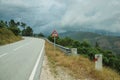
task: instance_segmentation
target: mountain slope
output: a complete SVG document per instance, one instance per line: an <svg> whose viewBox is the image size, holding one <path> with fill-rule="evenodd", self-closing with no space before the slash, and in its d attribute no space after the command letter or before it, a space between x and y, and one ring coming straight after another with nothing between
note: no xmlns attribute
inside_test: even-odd
<svg viewBox="0 0 120 80"><path fill-rule="evenodd" d="M16 36L14 35L12 31L11 31L6 28L0 28L0 45L1 45L14 42L22 39L20 38L22 37Z"/></svg>
<svg viewBox="0 0 120 80"><path fill-rule="evenodd" d="M101 48L111 50L116 53L119 54L120 54L120 37L110 36L101 35L96 33L88 32L83 32L77 31L79 32L74 32L70 31L72 32L68 32L60 34L61 37L66 37L67 36L72 38L73 39L81 41L86 40L90 41L90 43L94 46L96 43L97 42Z"/></svg>
<svg viewBox="0 0 120 80"><path fill-rule="evenodd" d="M54 75L55 73L55 77L61 73L63 74L63 78L59 80L120 80L118 79L120 79L120 75L115 71L109 68L103 67L103 70L101 71L96 71L94 65L95 63L91 61L87 58L82 55L78 56L80 55L77 56L73 55L69 56L65 55L65 53L57 48L56 47L56 52L54 52L54 46L49 43L46 40L46 46L45 48L47 57L49 62L50 68L53 73ZM77 79L69 79L67 76L67 79L66 79L66 75L63 73L66 72L66 71L72 76L76 78ZM63 70L64 71L58 70L58 68L62 68ZM109 78L108 76L109 74Z"/></svg>

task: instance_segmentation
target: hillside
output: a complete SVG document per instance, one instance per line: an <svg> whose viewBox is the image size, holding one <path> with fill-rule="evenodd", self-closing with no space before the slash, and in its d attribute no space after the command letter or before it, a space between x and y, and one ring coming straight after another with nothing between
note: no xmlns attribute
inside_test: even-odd
<svg viewBox="0 0 120 80"><path fill-rule="evenodd" d="M90 40L99 36L101 36L101 35L89 32L75 32L71 31L69 32L68 32L60 34L61 37L66 37L67 36L77 40L81 40L88 39Z"/></svg>
<svg viewBox="0 0 120 80"><path fill-rule="evenodd" d="M100 71L95 70L94 65L95 65L94 62L90 61L88 58L84 57L83 56L83 55L78 56L72 55L71 56L65 55L65 53L60 50L57 47L54 53L54 46L49 43L46 40L46 48L45 46L46 53L49 63L48 65L50 66L50 71L54 74L55 78L57 75L57 78L60 74L61 72L63 75L62 74L63 78L64 79L56 79L55 80L118 80L120 79L120 75L115 71L107 67L103 67L103 69L104 70ZM69 79L67 76L67 79L66 79L66 75L62 72L66 72L70 75L76 79ZM62 69L62 71L60 70L58 69ZM50 80L54 80L55 79L52 79ZM49 77L48 75L47 77ZM46 68L45 69L46 71Z"/></svg>
<svg viewBox="0 0 120 80"><path fill-rule="evenodd" d="M80 40L78 41L86 40L90 41L93 46L94 46L97 41L99 45L99 46L104 49L112 50L114 52L118 54L120 54L119 51L120 53L120 37L110 36L101 35L96 33L88 32L68 32L60 34L61 37L66 37L67 36L73 38L71 39Z"/></svg>
<svg viewBox="0 0 120 80"><path fill-rule="evenodd" d="M14 33L6 28L0 28L0 45L11 43L22 39L21 37L17 36L14 35Z"/></svg>

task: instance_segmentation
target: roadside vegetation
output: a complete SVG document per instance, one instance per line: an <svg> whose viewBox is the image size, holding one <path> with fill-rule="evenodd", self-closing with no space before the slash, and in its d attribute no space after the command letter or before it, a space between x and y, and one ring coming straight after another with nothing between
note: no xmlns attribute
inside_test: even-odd
<svg viewBox="0 0 120 80"><path fill-rule="evenodd" d="M20 36L32 36L33 35L33 31L31 27L26 25L25 23L21 22L15 22L13 19L9 21L9 22L1 20L0 21L0 45L2 45L14 42L21 40L23 38Z"/></svg>
<svg viewBox="0 0 120 80"><path fill-rule="evenodd" d="M111 68L117 72L120 73L120 55L115 55L112 51L108 50L105 50L99 47L99 45L96 41L95 44L97 45L93 46L91 45L89 41L85 40L80 42L72 39L68 37L62 38L58 37L56 40L56 43L63 46L71 48L77 48L78 50L78 54L79 54L87 58L89 58L89 60L94 61L94 58L95 54L102 54L103 56L103 62L104 66ZM48 39L53 42L55 40L50 36L49 35Z"/></svg>
<svg viewBox="0 0 120 80"><path fill-rule="evenodd" d="M2 45L10 43L21 40L22 38L19 36L15 36L12 31L9 30L5 28L1 28L3 29L0 29L0 45Z"/></svg>
<svg viewBox="0 0 120 80"><path fill-rule="evenodd" d="M89 59L82 56L69 56L65 55L65 53L58 49L55 50L55 54L54 51L54 46L46 41L46 54L50 63L51 71L55 73L57 75L56 67L57 69L57 67L61 67L65 69L65 70L69 70L67 72L71 75L75 77L76 79L85 80L85 79L88 80L118 80L120 79L120 75L115 71L109 68L105 67L104 67L102 71L96 71L94 68L94 62L90 61Z"/></svg>
<svg viewBox="0 0 120 80"><path fill-rule="evenodd" d="M39 37L43 38L46 36L44 34L40 32L40 33L37 34L37 33L32 36L37 37L38 37L41 38Z"/></svg>
<svg viewBox="0 0 120 80"><path fill-rule="evenodd" d="M75 40L82 41L85 39L89 40L90 43L92 43L90 44L94 46L95 44L95 42L97 42L101 48L108 50L112 50L115 54L120 54L120 38L116 32L116 37L114 33L110 34L112 33L108 33L104 31L102 32L100 32L102 34L99 34L99 32L98 33L96 32L91 32L77 31L67 31L67 32L59 34L61 37L66 37L67 36ZM108 34L110 35L107 35Z"/></svg>

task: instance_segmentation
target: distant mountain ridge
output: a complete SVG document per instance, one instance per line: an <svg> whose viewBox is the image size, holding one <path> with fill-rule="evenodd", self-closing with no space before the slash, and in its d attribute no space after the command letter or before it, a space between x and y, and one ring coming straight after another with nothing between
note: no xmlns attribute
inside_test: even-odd
<svg viewBox="0 0 120 80"><path fill-rule="evenodd" d="M97 41L99 45L99 46L104 49L112 50L114 52L118 54L120 54L120 37L118 36L108 36L101 34L90 32L76 31L69 31L67 32L58 34L61 36L59 37L66 37L67 36L72 38L73 39L80 41L86 40L90 41L90 43L94 46Z"/></svg>

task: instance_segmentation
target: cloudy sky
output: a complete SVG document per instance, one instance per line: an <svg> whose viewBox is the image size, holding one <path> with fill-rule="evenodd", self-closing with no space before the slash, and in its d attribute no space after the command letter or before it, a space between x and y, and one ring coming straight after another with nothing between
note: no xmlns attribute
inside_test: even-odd
<svg viewBox="0 0 120 80"><path fill-rule="evenodd" d="M59 32L63 32L69 30L79 30L83 28L88 29L105 30L113 32L120 32L120 0L0 0L0 19L5 20L15 19L15 20L24 22L33 27L34 31L37 32L51 32L54 28L58 30Z"/></svg>

